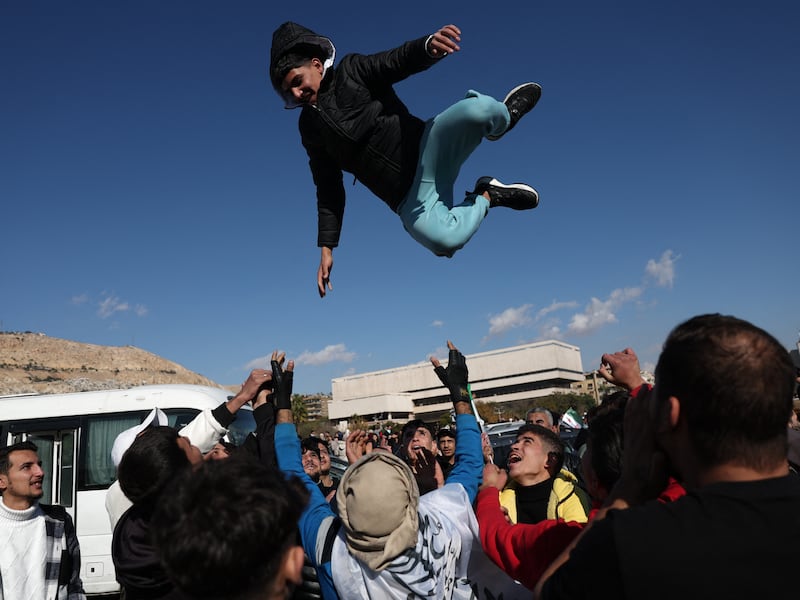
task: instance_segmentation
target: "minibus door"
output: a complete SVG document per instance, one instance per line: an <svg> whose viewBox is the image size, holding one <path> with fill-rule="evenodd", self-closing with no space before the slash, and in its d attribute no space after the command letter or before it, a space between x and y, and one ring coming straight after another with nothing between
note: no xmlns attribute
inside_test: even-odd
<svg viewBox="0 0 800 600"><path fill-rule="evenodd" d="M76 471L77 428L67 428L41 431L20 429L14 426L12 443L23 441L30 441L36 444L44 473L42 502L46 504L58 504L64 506L71 517L75 520Z"/></svg>

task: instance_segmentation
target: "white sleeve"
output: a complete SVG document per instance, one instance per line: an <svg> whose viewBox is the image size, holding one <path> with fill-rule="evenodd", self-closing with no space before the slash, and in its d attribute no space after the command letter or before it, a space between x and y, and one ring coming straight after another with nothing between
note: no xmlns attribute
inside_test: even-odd
<svg viewBox="0 0 800 600"><path fill-rule="evenodd" d="M180 430L180 435L185 437L203 453L208 452L219 439L227 434L228 430L221 425L214 417L210 409L206 409L197 415L193 420Z"/></svg>

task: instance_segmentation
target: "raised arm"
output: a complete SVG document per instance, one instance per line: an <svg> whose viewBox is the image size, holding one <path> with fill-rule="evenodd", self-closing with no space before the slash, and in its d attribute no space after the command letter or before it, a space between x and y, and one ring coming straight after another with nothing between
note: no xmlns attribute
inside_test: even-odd
<svg viewBox="0 0 800 600"><path fill-rule="evenodd" d="M300 441L293 420L291 401L294 361L289 361L285 371L283 365L285 355L274 352L271 361L274 386L274 402L276 410L275 449L278 466L285 474L298 478L310 493L309 502L298 523L303 547L306 554L317 569L317 574L325 600L338 598L334 588L329 553L323 551L328 534L332 527L338 527L337 519L319 488L303 470L301 458L302 451ZM321 556L325 556L326 563L322 561Z"/></svg>
<svg viewBox="0 0 800 600"><path fill-rule="evenodd" d="M427 69L446 56L460 50L461 31L457 26L450 24L442 27L432 34L406 42L395 48L369 55L351 55L345 59L352 74L368 86L377 85L391 85Z"/></svg>
<svg viewBox="0 0 800 600"><path fill-rule="evenodd" d="M465 489L470 499L470 503L474 502L481 479L483 466L483 459L480 432L475 416L472 412L471 400L468 384L468 371L465 357L448 339L449 357L447 369L434 356L430 359L436 374L449 391L456 415L456 440L455 465L447 478L447 484L460 483Z"/></svg>

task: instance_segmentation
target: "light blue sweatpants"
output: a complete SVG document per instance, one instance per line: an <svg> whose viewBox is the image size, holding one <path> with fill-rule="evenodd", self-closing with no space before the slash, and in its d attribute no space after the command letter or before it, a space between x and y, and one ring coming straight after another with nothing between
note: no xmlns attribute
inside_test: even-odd
<svg viewBox="0 0 800 600"><path fill-rule="evenodd" d="M465 245L477 230L489 209L489 203L482 195L468 194L463 202L454 207L454 184L462 165L486 135L499 135L508 128L510 117L505 104L491 97L469 90L464 98L427 122L420 146L420 156L414 180L398 211L405 228L413 238L439 256L452 257L454 253Z"/></svg>

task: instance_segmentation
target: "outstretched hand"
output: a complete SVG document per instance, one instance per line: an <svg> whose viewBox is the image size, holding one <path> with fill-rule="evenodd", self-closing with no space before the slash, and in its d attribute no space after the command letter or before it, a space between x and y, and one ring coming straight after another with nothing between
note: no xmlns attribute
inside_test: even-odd
<svg viewBox="0 0 800 600"><path fill-rule="evenodd" d="M318 279L318 291L321 298L325 296L327 290L333 290L332 286L330 282L330 275L333 265L332 248L323 246L321 249L321 257L317 275Z"/></svg>
<svg viewBox="0 0 800 600"><path fill-rule="evenodd" d="M601 365L598 370L598 374L611 383L631 391L646 382L642 377L638 357L631 348L627 348L622 351L611 354L603 354L601 358Z"/></svg>
<svg viewBox="0 0 800 600"><path fill-rule="evenodd" d="M356 462L366 454L367 431L357 429L351 432L346 439L345 448L346 457L349 464L352 464Z"/></svg>
<svg viewBox="0 0 800 600"><path fill-rule="evenodd" d="M293 377L294 361L289 360L284 371L283 366L285 358L285 353L281 352L273 351L271 359L272 374L272 378L274 390L273 394L275 406L277 410L287 409L292 410L291 400L293 384Z"/></svg>
<svg viewBox="0 0 800 600"><path fill-rule="evenodd" d="M444 26L431 36L427 45L427 51L435 58L440 58L445 56L450 53L460 50L458 43L461 39L461 30L456 26L451 24Z"/></svg>
<svg viewBox="0 0 800 600"><path fill-rule="evenodd" d="M437 478L437 472L438 462L432 452L425 448L420 448L409 452L407 461L417 481L419 489L421 494L434 490L443 485L443 476L439 466L439 473Z"/></svg>
<svg viewBox="0 0 800 600"><path fill-rule="evenodd" d="M447 368L443 367L440 362L436 357L430 357L435 373L450 392L451 399L454 403L463 402L470 403L470 397L468 387L468 371L464 355L448 340L447 343L449 350L449 358Z"/></svg>

